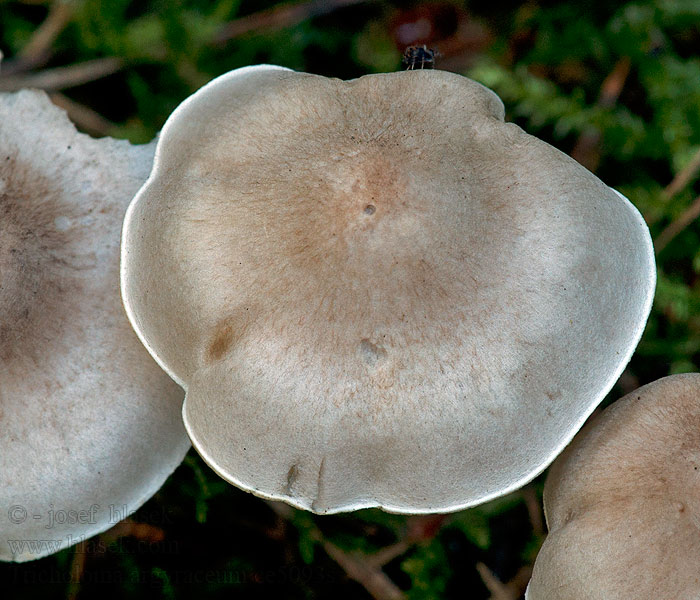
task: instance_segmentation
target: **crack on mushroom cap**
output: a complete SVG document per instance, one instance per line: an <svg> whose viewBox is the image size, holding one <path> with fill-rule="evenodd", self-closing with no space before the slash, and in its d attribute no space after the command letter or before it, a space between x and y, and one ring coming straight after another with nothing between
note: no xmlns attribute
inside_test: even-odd
<svg viewBox="0 0 700 600"><path fill-rule="evenodd" d="M296 481L299 476L299 464L293 464L289 469L287 475L287 479L285 488L288 495L293 495L293 488Z"/></svg>
<svg viewBox="0 0 700 600"><path fill-rule="evenodd" d="M324 506L324 480L326 468L326 457L322 457L318 470L317 479L316 490L311 503L311 510L315 511Z"/></svg>

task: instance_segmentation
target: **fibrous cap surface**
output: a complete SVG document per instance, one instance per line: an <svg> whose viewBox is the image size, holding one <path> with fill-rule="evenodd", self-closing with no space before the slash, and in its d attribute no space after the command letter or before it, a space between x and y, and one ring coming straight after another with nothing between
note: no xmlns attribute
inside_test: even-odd
<svg viewBox="0 0 700 600"><path fill-rule="evenodd" d="M143 504L181 461L189 445L180 417L182 391L158 368L132 331L121 304L119 290L119 245L122 220L130 199L146 179L152 165L155 144L136 147L124 141L93 139L77 132L64 113L41 92L27 91L0 95L0 560L24 561L55 552L110 527Z"/></svg>
<svg viewBox="0 0 700 600"><path fill-rule="evenodd" d="M210 83L175 110L162 132L153 173L130 207L123 234L122 287L126 307L136 331L163 367L187 389L184 420L196 448L221 476L252 492L322 513L376 506L399 512L450 511L482 502L516 488L540 472L566 444L617 378L638 340L649 310L656 276L648 230L632 205L564 154L503 121L503 105L495 94L467 78L439 71L382 74L345 82L261 65L231 72Z"/></svg>

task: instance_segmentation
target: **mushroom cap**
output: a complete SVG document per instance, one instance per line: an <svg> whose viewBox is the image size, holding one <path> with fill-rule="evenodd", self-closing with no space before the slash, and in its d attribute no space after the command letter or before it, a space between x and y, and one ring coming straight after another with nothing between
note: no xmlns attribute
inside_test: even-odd
<svg viewBox="0 0 700 600"><path fill-rule="evenodd" d="M610 406L585 427L553 465L546 482L544 499L549 534L538 556L526 598L533 600L687 600L700 598L700 374L686 374L667 377L640 388Z"/></svg>
<svg viewBox="0 0 700 600"><path fill-rule="evenodd" d="M134 334L123 311L119 291L119 247L122 219L130 200L149 174L156 145L136 146L110 139L95 140L79 132L42 91L0 95L0 560L26 561L49 554L108 528L141 506L161 485L183 458L190 444L181 421L182 392L153 361Z"/></svg>
<svg viewBox="0 0 700 600"><path fill-rule="evenodd" d="M161 366L187 390L183 417L194 446L219 475L245 490L323 514L374 506L401 513L452 511L483 502L521 486L542 471L564 447L618 377L638 341L650 309L655 279L651 240L641 216L631 204L567 156L503 120L504 106L494 93L463 76L437 71L390 73L342 81L265 65L236 70L217 78L185 101L170 117L161 133L152 174L127 211L122 241L122 294L132 325Z"/></svg>

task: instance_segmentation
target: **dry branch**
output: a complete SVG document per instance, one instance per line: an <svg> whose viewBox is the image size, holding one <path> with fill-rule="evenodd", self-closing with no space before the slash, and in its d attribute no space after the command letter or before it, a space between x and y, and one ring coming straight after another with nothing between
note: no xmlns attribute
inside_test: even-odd
<svg viewBox="0 0 700 600"><path fill-rule="evenodd" d="M213 43L220 44L248 33L263 29L276 30L295 25L308 19L332 12L336 9L362 3L366 3L373 0L312 0L312 1L283 5L242 17L225 24L214 38Z"/></svg>
<svg viewBox="0 0 700 600"><path fill-rule="evenodd" d="M700 170L700 149L698 149L687 165L676 175L668 186L663 190L664 198L667 200L671 198L681 191L693 180L694 180Z"/></svg>
<svg viewBox="0 0 700 600"><path fill-rule="evenodd" d="M328 541L323 541L322 545L327 554L342 568L349 577L362 585L375 600L402 600L406 597L401 590L394 584L388 576L379 569L371 565L361 556L347 553Z"/></svg>
<svg viewBox="0 0 700 600"><path fill-rule="evenodd" d="M596 105L602 108L611 108L617 101L626 81L630 71L630 60L627 56L618 61L613 69L603 82ZM594 173L600 161L600 143L602 138L600 130L593 129L580 135L571 153L572 157Z"/></svg>
<svg viewBox="0 0 700 600"><path fill-rule="evenodd" d="M700 217L700 196L698 196L682 214L665 228L657 237L654 244L656 254L660 253L673 239L694 221Z"/></svg>
<svg viewBox="0 0 700 600"><path fill-rule="evenodd" d="M84 105L74 101L59 92L49 94L52 102L64 110L72 122L76 124L80 129L94 136L106 136L117 126L92 109Z"/></svg>
<svg viewBox="0 0 700 600"><path fill-rule="evenodd" d="M64 67L59 67L34 73L9 75L0 74L0 92L9 92L27 88L33 88L51 91L56 91L80 85L114 74L123 68L124 60L114 57L109 57L91 60Z"/></svg>
<svg viewBox="0 0 700 600"><path fill-rule="evenodd" d="M14 71L32 68L44 63L49 56L51 47L58 36L64 29L72 17L73 13L71 4L60 0L56 0L52 4L46 19L34 32L28 43L19 51Z"/></svg>
<svg viewBox="0 0 700 600"><path fill-rule="evenodd" d="M517 596L504 584L498 579L484 563L478 562L476 568L481 578L491 595L489 600L517 600Z"/></svg>

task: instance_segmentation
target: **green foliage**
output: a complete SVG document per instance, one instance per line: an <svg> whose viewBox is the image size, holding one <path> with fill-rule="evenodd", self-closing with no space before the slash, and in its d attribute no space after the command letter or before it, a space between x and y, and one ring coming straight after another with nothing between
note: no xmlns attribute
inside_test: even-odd
<svg viewBox="0 0 700 600"><path fill-rule="evenodd" d="M449 526L459 529L466 537L466 538L478 548L485 550L489 549L491 545L491 536L490 519L496 515L504 513L522 502L521 497L517 494L511 494L511 495L500 498L483 505L464 511L455 514L450 521Z"/></svg>
<svg viewBox="0 0 700 600"><path fill-rule="evenodd" d="M165 600L174 600L176 596L176 592L168 574L164 569L157 567L153 567L151 570L152 579L161 583L161 597Z"/></svg>
<svg viewBox="0 0 700 600"><path fill-rule="evenodd" d="M412 579L408 599L423 600L427 598L443 598L449 573L443 547L438 541L428 544L420 545L406 558L401 562L401 568Z"/></svg>
<svg viewBox="0 0 700 600"><path fill-rule="evenodd" d="M227 484L221 480L217 478L213 481L211 479L211 472L199 459L190 453L185 459L183 464L187 466L192 470L194 477L194 482L183 482L183 485L195 502L195 517L198 523L205 523L207 519L208 507L208 501L218 494L224 494L227 490Z"/></svg>
<svg viewBox="0 0 700 600"><path fill-rule="evenodd" d="M368 72L389 72L395 70L401 61L401 57L399 52L385 28L378 23L372 21L366 28L357 35L353 48L356 61L366 66Z"/></svg>
<svg viewBox="0 0 700 600"><path fill-rule="evenodd" d="M298 533L298 548L301 558L305 564L309 565L314 562L316 548L318 541L318 537L315 524L312 515L306 512L295 510L291 521Z"/></svg>

